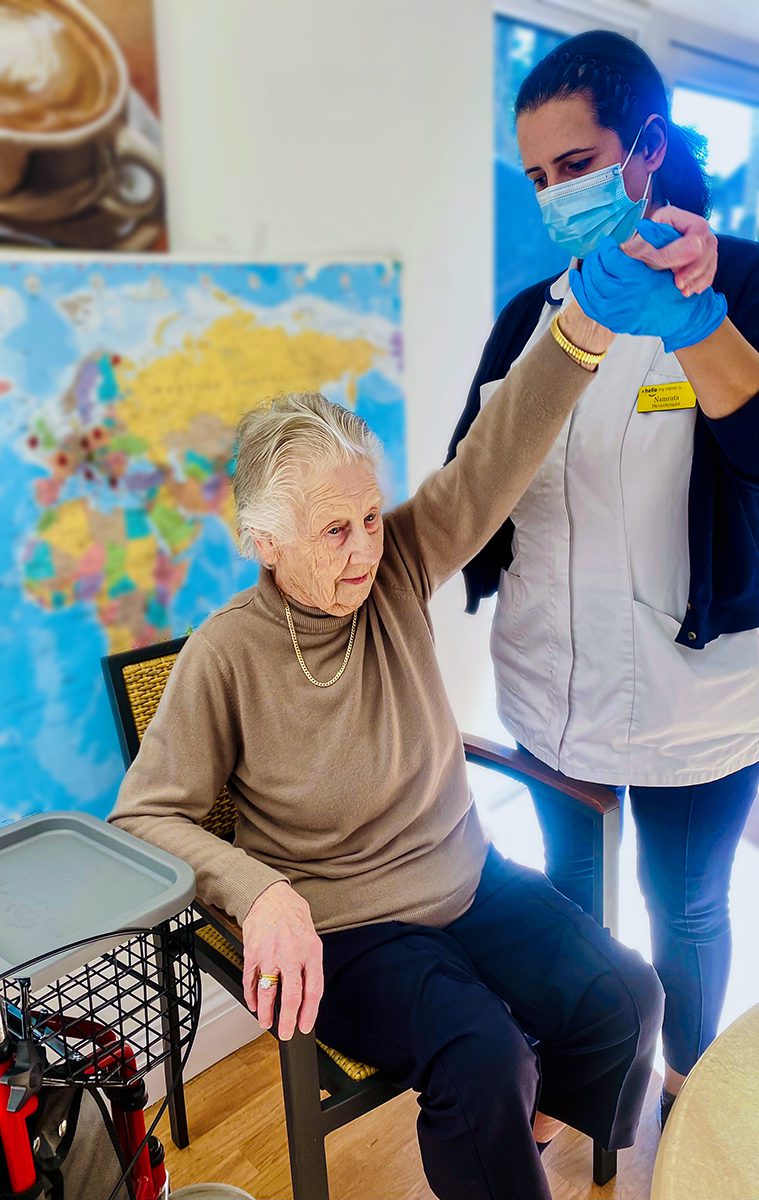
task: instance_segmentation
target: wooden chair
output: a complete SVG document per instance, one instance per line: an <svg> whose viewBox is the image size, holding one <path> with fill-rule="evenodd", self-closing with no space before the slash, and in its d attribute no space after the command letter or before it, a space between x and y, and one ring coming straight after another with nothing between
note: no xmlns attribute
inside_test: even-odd
<svg viewBox="0 0 759 1200"><path fill-rule="evenodd" d="M397 1088L373 1067L355 1061L297 1030L291 1041L279 1043L280 1060L294 1200L329 1200L325 1147L325 1135L399 1094ZM467 762L495 770L525 784L534 779L553 788L563 804L582 807L594 826L594 917L615 932L617 925L617 881L620 816L617 795L608 788L569 780L522 753L476 737L463 736ZM105 657L101 661L125 763L128 767L136 757L143 734L156 709L169 673L187 638L179 639ZM241 930L227 915L196 900L195 949L200 966L243 1005ZM165 1065L167 1088L176 1083L170 1106L171 1133L176 1147L185 1148L190 1142L178 1056L171 1056ZM225 785L202 824L219 837L232 841L237 814L234 802ZM616 1174L616 1154L593 1144L593 1180L601 1186Z"/></svg>

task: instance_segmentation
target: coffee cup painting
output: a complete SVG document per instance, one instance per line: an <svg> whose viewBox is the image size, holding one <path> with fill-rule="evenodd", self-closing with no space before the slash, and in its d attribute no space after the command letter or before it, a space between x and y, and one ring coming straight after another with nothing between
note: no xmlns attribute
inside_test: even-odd
<svg viewBox="0 0 759 1200"><path fill-rule="evenodd" d="M139 251L166 249L164 178L161 148L152 0L0 0L0 244L45 248Z"/></svg>

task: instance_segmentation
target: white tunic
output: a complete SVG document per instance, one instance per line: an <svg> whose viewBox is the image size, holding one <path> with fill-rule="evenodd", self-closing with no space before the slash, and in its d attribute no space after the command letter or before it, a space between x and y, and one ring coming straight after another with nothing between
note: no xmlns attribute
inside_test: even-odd
<svg viewBox="0 0 759 1200"><path fill-rule="evenodd" d="M715 780L759 760L759 630L723 636L697 651L674 642L687 607L689 576L688 497L696 409L637 413L638 388L686 378L674 354L666 354L659 338L618 336L528 491L515 509L514 561L501 578L491 639L499 714L506 728L538 758L572 778L617 785L679 786ZM558 309L547 304L525 351L545 330ZM555 299L571 300L567 273L551 287ZM497 385L497 380L480 389L483 404Z"/></svg>

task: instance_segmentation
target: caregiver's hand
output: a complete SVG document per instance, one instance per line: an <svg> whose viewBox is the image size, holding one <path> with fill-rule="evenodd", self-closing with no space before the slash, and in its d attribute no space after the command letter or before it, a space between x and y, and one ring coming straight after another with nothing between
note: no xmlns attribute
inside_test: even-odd
<svg viewBox="0 0 759 1200"><path fill-rule="evenodd" d="M636 234L622 244L622 249L630 256L657 270L672 270L676 286L684 295L699 294L712 285L717 270L718 252L717 239L704 217L670 205L657 210L652 218L652 222L671 227L682 236L657 248Z"/></svg>
<svg viewBox="0 0 759 1200"><path fill-rule="evenodd" d="M661 337L667 353L701 342L718 328L727 316L726 297L710 288L699 295L685 297L677 288L671 271L657 271L625 253L610 236L583 260L582 273L574 268L570 273L570 283L573 295L587 316L617 333ZM639 234L652 246L659 249L680 236L673 228L644 219L638 227Z"/></svg>
<svg viewBox="0 0 759 1200"><path fill-rule="evenodd" d="M323 991L322 944L313 924L308 904L286 881L272 883L258 898L245 917L242 927L244 952L243 989L246 1003L264 1029L271 1028L277 988L265 989L259 987L260 974L280 974L279 991L281 1002L278 1035L282 1040L290 1040L297 1024L302 1033L309 1033L314 1025Z"/></svg>

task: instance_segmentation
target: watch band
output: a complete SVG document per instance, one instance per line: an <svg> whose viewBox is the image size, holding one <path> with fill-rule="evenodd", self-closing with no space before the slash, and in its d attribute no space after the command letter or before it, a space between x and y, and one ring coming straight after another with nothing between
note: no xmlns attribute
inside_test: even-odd
<svg viewBox="0 0 759 1200"><path fill-rule="evenodd" d="M565 353L575 361L586 366L597 366L606 356L607 351L596 353L584 350L572 343L562 332L559 325L559 313L553 319L550 326L551 333L554 339Z"/></svg>

